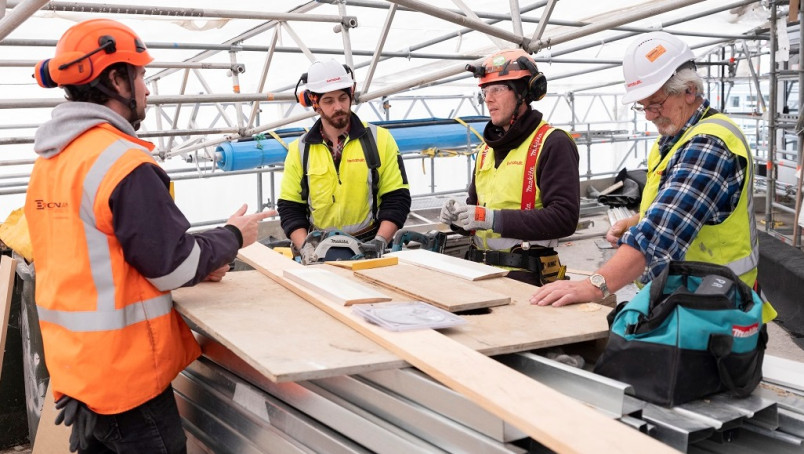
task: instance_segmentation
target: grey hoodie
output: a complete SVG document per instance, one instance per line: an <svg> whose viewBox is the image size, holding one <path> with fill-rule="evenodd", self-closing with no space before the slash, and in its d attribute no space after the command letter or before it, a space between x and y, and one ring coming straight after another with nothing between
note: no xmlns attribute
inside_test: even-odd
<svg viewBox="0 0 804 454"><path fill-rule="evenodd" d="M47 159L58 154L77 137L98 124L108 123L125 134L136 137L136 132L130 123L120 115L109 108L99 104L84 102L65 102L55 107L51 114L51 119L38 128L35 134L34 151L40 156Z"/></svg>

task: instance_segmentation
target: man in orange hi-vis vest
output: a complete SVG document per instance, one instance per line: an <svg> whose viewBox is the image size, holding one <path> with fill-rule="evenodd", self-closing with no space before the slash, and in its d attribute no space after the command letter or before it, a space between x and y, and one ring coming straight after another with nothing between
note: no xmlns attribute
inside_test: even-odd
<svg viewBox="0 0 804 454"><path fill-rule="evenodd" d="M71 424L70 451L84 453L186 453L186 442L170 381L200 354L200 349L182 318L173 308L170 290L205 280L220 281L240 248L256 241L258 222L276 212L247 214L245 204L223 226L198 234L187 234L190 224L171 199L168 176L150 154L155 145L137 138L136 131L144 118L148 93L144 79L145 67L152 59L139 37L128 27L113 20L95 19L73 25L59 40L54 58L37 63L34 76L42 87L63 87L68 101L54 108L51 119L37 130L35 140L37 158L30 180L25 207L33 248L33 262L36 269L36 300L47 365L59 413L55 423Z"/></svg>

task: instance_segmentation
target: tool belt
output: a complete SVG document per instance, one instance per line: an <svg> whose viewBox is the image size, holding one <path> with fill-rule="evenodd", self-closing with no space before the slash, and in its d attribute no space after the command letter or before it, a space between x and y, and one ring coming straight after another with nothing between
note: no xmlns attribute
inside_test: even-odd
<svg viewBox="0 0 804 454"><path fill-rule="evenodd" d="M563 279L566 271L566 266L561 265L558 254L553 248L539 247L533 247L527 250L516 248L509 252L471 248L467 253L465 258L469 260L495 266L523 269L535 274L542 285L558 280Z"/></svg>

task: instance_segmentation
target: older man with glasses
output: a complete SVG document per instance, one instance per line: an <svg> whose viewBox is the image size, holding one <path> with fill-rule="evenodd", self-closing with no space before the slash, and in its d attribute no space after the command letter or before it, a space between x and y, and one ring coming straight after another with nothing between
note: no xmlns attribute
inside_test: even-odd
<svg viewBox="0 0 804 454"><path fill-rule="evenodd" d="M671 260L701 261L727 266L752 288L757 278L758 248L752 197L753 173L751 151L742 132L730 118L714 109L703 95L703 81L695 70L694 55L685 43L665 32L652 32L641 36L627 48L623 64L626 86L623 104L634 103L632 109L645 115L657 128L660 134L648 156L648 174L638 215L612 225L606 236L618 249L614 256L589 278L581 281L559 282L542 287L531 298L531 304L557 306L600 299L634 281L639 285L647 283L659 275Z"/></svg>
<svg viewBox="0 0 804 454"><path fill-rule="evenodd" d="M476 76L491 119L483 133L484 143L476 159L475 171L469 186L466 204L450 198L443 206L440 219L454 230L472 236L472 246L465 258L510 270L508 277L536 285L563 279L565 268L560 262L555 248L559 238L570 235L575 231L580 211L578 153L575 143L565 131L550 126L539 111L531 108L531 102L541 100L546 93L546 79L528 53L520 49L500 51L488 57L481 66L466 66Z"/></svg>

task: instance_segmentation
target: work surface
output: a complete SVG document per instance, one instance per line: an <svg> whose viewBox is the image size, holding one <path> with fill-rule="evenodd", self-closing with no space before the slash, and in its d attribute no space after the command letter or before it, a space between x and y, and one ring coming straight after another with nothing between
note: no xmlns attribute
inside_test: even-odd
<svg viewBox="0 0 804 454"><path fill-rule="evenodd" d="M201 283L194 287L175 290L173 294L177 310L202 332L227 348L271 380L281 382L331 377L406 366L406 362L356 332L256 271L238 271L227 274L221 283ZM480 287L511 296L511 305L490 308L489 313L462 316L469 322L461 327L442 331L445 335L488 356L566 344L607 337L608 329L605 318L610 308L591 303L559 308L531 306L527 301L535 287L506 278L497 278L473 283ZM350 271L327 265L317 265L349 279L356 279ZM398 301L407 301L411 298L381 287L374 287ZM433 279L438 279L438 274L434 272Z"/></svg>

